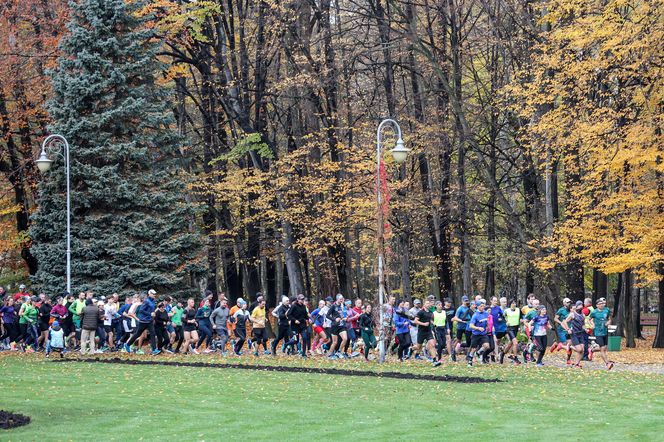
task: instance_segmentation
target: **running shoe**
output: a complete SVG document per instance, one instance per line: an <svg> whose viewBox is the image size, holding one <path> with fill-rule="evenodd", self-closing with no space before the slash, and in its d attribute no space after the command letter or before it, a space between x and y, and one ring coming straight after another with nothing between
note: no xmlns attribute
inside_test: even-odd
<svg viewBox="0 0 664 442"><path fill-rule="evenodd" d="M194 348L192 348L192 353L196 354L196 355L200 354L198 350Z"/></svg>
<svg viewBox="0 0 664 442"><path fill-rule="evenodd" d="M335 355L337 354L331 354L333 355L329 355L327 358L330 360L335 360L339 358Z"/></svg>
<svg viewBox="0 0 664 442"><path fill-rule="evenodd" d="M26 354L27 353L35 353L35 350L31 347L30 346L25 349Z"/></svg>
<svg viewBox="0 0 664 442"><path fill-rule="evenodd" d="M131 353L131 347L127 344L125 343L122 348L122 352L127 353Z"/></svg>
<svg viewBox="0 0 664 442"><path fill-rule="evenodd" d="M457 362L457 357L455 352L454 352L451 354L451 358L452 362Z"/></svg>
<svg viewBox="0 0 664 442"><path fill-rule="evenodd" d="M265 350L264 353L264 355L271 355L271 352L267 350Z"/></svg>
<svg viewBox="0 0 664 442"><path fill-rule="evenodd" d="M139 355L143 355L146 353L143 350L139 349L134 352Z"/></svg>
<svg viewBox="0 0 664 442"><path fill-rule="evenodd" d="M155 356L156 355L160 354L161 352L161 350L159 349L154 349L153 351L152 349L151 355Z"/></svg>
<svg viewBox="0 0 664 442"><path fill-rule="evenodd" d="M258 351L256 351L252 354L256 357L260 356L259 355Z"/></svg>
<svg viewBox="0 0 664 442"><path fill-rule="evenodd" d="M499 354L499 363L502 364L504 363L504 359L505 355L503 351L500 351Z"/></svg>
<svg viewBox="0 0 664 442"><path fill-rule="evenodd" d="M593 360L593 351L594 350L590 349L588 351L588 360L591 361Z"/></svg>
<svg viewBox="0 0 664 442"><path fill-rule="evenodd" d="M204 354L209 354L214 352L214 350L212 349L206 349L204 352Z"/></svg>
<svg viewBox="0 0 664 442"><path fill-rule="evenodd" d="M572 363L572 361L568 359L566 362L567 365L571 365Z"/></svg>
<svg viewBox="0 0 664 442"><path fill-rule="evenodd" d="M613 366L614 368L614 363L611 361L609 361L606 365L608 371L612 370Z"/></svg>
<svg viewBox="0 0 664 442"><path fill-rule="evenodd" d="M468 361L467 365L468 367L472 367L473 365L472 361Z"/></svg>
<svg viewBox="0 0 664 442"><path fill-rule="evenodd" d="M437 367L441 365L443 363L440 361L436 361L432 363L433 367Z"/></svg>
<svg viewBox="0 0 664 442"><path fill-rule="evenodd" d="M539 367L543 367L544 365L544 364L540 362L541 363L537 363L536 366Z"/></svg>
<svg viewBox="0 0 664 442"><path fill-rule="evenodd" d="M95 354L103 354L104 352L105 351L101 349L97 349L95 352Z"/></svg>
<svg viewBox="0 0 664 442"><path fill-rule="evenodd" d="M167 348L166 350L165 348L165 352L169 354L174 354L174 351L171 350Z"/></svg>

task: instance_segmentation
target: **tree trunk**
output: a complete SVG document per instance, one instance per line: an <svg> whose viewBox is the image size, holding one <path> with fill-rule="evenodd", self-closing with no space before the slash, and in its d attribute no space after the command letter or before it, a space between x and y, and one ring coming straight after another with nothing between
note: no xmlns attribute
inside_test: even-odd
<svg viewBox="0 0 664 442"><path fill-rule="evenodd" d="M658 288L659 295L657 321L656 333L655 338L653 344L653 348L664 348L664 263L659 263L658 268L659 279Z"/></svg>
<svg viewBox="0 0 664 442"><path fill-rule="evenodd" d="M596 269L593 269L593 293L592 297L593 303L594 306L598 298L606 298L608 295L608 279L607 275Z"/></svg>

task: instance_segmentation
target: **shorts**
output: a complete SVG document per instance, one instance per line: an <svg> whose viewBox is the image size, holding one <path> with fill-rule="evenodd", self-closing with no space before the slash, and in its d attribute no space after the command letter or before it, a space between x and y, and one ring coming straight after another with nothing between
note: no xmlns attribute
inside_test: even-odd
<svg viewBox="0 0 664 442"><path fill-rule="evenodd" d="M46 322L47 323L41 322L39 322L39 328L40 332L44 332L49 330L50 325Z"/></svg>
<svg viewBox="0 0 664 442"><path fill-rule="evenodd" d="M558 330L556 331L559 343L564 344L568 341L568 336L566 331L564 330Z"/></svg>
<svg viewBox="0 0 664 442"><path fill-rule="evenodd" d="M608 337L607 335L601 336L597 336L596 334L595 339L596 344L600 346L600 347L604 347L607 346L608 341Z"/></svg>
<svg viewBox="0 0 664 442"><path fill-rule="evenodd" d="M188 324L184 325L184 332L190 332L197 331L197 329L196 325L191 324Z"/></svg>
<svg viewBox="0 0 664 442"><path fill-rule="evenodd" d="M422 329L418 329L417 334L417 344L423 344L425 341L433 339L431 329L427 327L428 328Z"/></svg>
<svg viewBox="0 0 664 442"><path fill-rule="evenodd" d="M518 331L519 327L517 326L509 326L507 330L507 335L510 340L516 339L518 334Z"/></svg>
<svg viewBox="0 0 664 442"><path fill-rule="evenodd" d="M575 346L580 345L584 345L584 332L580 332L582 333L573 333L571 337L572 345Z"/></svg>
<svg viewBox="0 0 664 442"><path fill-rule="evenodd" d="M166 331L170 334L171 333L175 333L175 329L173 325L172 324L168 324L166 327Z"/></svg>
<svg viewBox="0 0 664 442"><path fill-rule="evenodd" d="M500 332L496 332L496 339L499 340L506 336L507 332L508 331L502 331Z"/></svg>
<svg viewBox="0 0 664 442"><path fill-rule="evenodd" d="M106 333L110 333L110 332L114 331L114 327L112 325L108 325L104 324L104 326L103 326Z"/></svg>
<svg viewBox="0 0 664 442"><path fill-rule="evenodd" d="M320 334L324 332L324 331L323 327L319 326L314 326L314 328L313 329L316 334Z"/></svg>
<svg viewBox="0 0 664 442"><path fill-rule="evenodd" d="M253 328L252 333L253 341L259 343L263 342L267 342L267 336L266 329L264 328Z"/></svg>
<svg viewBox="0 0 664 442"><path fill-rule="evenodd" d="M334 335L339 336L341 332L345 332L346 331L346 327L344 326L340 326L336 325L338 326L333 326L331 329L331 334Z"/></svg>
<svg viewBox="0 0 664 442"><path fill-rule="evenodd" d="M456 335L456 339L460 341L464 339L466 330L457 328Z"/></svg>
<svg viewBox="0 0 664 442"><path fill-rule="evenodd" d="M487 344L489 344L489 340L488 336L484 335L473 335L472 334L470 347L473 348L477 348L481 346L486 343Z"/></svg>

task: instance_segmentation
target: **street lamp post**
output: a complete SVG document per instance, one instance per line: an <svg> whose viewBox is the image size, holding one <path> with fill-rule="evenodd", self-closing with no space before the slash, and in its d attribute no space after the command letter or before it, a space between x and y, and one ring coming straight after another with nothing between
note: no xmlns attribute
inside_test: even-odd
<svg viewBox="0 0 664 442"><path fill-rule="evenodd" d="M384 322L384 309L385 279L384 268L385 262L384 231L384 220L382 207L383 199L381 184L381 172L380 174L382 159L382 130L389 125L396 129L398 138L395 147L390 151L396 163L403 163L406 159L410 150L405 147L402 138L401 128L395 120L391 119L384 119L379 125L377 131L377 167L376 171L377 207L378 211L377 215L378 227L377 233L378 245L378 277L379 291L378 289L379 301L380 322L379 329L379 360L381 363L385 361L386 350Z"/></svg>
<svg viewBox="0 0 664 442"><path fill-rule="evenodd" d="M63 135L54 134L49 136L43 141L40 156L35 162L40 172L44 173L49 170L53 162L49 157L47 151L52 150L52 145L57 144L64 146L64 154L63 156L65 165L66 185L66 290L71 295L71 254L70 243L71 239L70 230L70 218L71 214L70 205L70 169L69 144ZM60 153L58 148L57 152Z"/></svg>

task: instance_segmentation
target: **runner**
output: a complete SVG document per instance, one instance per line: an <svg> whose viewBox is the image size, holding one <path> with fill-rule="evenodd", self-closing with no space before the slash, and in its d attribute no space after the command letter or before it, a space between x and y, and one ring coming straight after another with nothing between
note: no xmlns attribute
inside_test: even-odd
<svg viewBox="0 0 664 442"><path fill-rule="evenodd" d="M605 298L598 299L596 304L597 308L590 313L590 326L593 330L595 337L595 342L599 347L601 356L606 366L607 370L611 370L615 364L608 359L607 349L608 339L608 327L611 323L610 310L606 306L606 302Z"/></svg>
<svg viewBox="0 0 664 442"><path fill-rule="evenodd" d="M44 297L38 309L38 329L40 334L38 340L38 348L41 349L45 348L48 337L50 326L50 314L52 307L50 299Z"/></svg>
<svg viewBox="0 0 664 442"><path fill-rule="evenodd" d="M226 299L222 299L217 308L213 310L210 317L210 321L212 325L212 329L216 332L219 339L218 345L215 346L215 349L220 349L222 356L226 356L227 354L225 350L227 344L229 340L229 335L228 324L230 317L230 311L228 307L228 303Z"/></svg>
<svg viewBox="0 0 664 442"><path fill-rule="evenodd" d="M344 349L344 354L348 357L348 348L352 345L353 350L361 337L361 334L356 334L355 330L357 327L357 322L359 318L363 311L357 312L352 306L352 300L346 300L344 304L344 313L346 320L346 329L348 336Z"/></svg>
<svg viewBox="0 0 664 442"><path fill-rule="evenodd" d="M147 330L149 337L152 350L152 355L156 355L162 352L157 347L156 336L153 318L156 306L155 305L156 290L150 289L146 297L137 311L138 326L136 330L124 347L127 352L131 352L131 347L138 338Z"/></svg>
<svg viewBox="0 0 664 442"><path fill-rule="evenodd" d="M592 306L592 302L591 298L584 298L584 306L582 310L582 314L584 315L585 319L584 328L585 326L584 345L584 350L583 361L593 361L593 348L590 341L590 336L593 336L593 331L590 319L590 315L594 309Z"/></svg>
<svg viewBox="0 0 664 442"><path fill-rule="evenodd" d="M434 328L434 333L436 344L436 357L435 362L439 365L441 364L443 348L445 348L447 343L447 329L446 325L447 315L443 308L443 304L441 301L437 301L435 307L436 310L432 313L432 321Z"/></svg>
<svg viewBox="0 0 664 442"><path fill-rule="evenodd" d="M337 294L336 302L330 306L327 316L331 321L332 325L331 329L332 337L332 344L329 351L328 358L332 359L345 358L344 354L339 351L344 346L347 339L347 334L344 320L342 313L344 299L342 294Z"/></svg>
<svg viewBox="0 0 664 442"><path fill-rule="evenodd" d="M413 299L413 305L408 311L409 320L414 321L418 314L422 308L422 302L418 299ZM417 342L418 331L418 327L411 327L410 330L411 337L411 341L414 346ZM420 354L415 354L415 359L420 359Z"/></svg>
<svg viewBox="0 0 664 442"><path fill-rule="evenodd" d="M4 329L1 340L9 339L10 350L16 350L17 341L20 335L17 312L15 306L15 300L11 297L7 296L4 301L4 305L0 309L0 313L2 316L2 322Z"/></svg>
<svg viewBox="0 0 664 442"><path fill-rule="evenodd" d="M19 310L19 326L23 343L23 350L29 353L35 352L37 348L38 331L37 327L38 311L34 306L33 303L37 301L37 297L30 298L32 297L27 296L24 301Z"/></svg>
<svg viewBox="0 0 664 442"><path fill-rule="evenodd" d="M536 362L538 367L544 366L542 361L547 347L547 330L552 328L550 320L547 314L546 306L540 305L537 309L537 315L529 323L538 354L537 360Z"/></svg>
<svg viewBox="0 0 664 442"><path fill-rule="evenodd" d="M212 325L210 320L210 316L212 312L211 305L211 299L209 297L203 300L203 305L197 311L195 317L198 325L199 339L195 347L197 351L201 352L200 348L204 341L205 342L206 348L205 353L209 353L213 351L211 348L212 336Z"/></svg>
<svg viewBox="0 0 664 442"><path fill-rule="evenodd" d="M278 329L276 338L272 341L271 352L273 356L277 356L277 347L280 341L283 339L285 344L290 341L289 328L289 320L287 316L287 313L290 307L290 301L287 296L283 296L281 304L273 310L271 314L277 319L277 325Z"/></svg>
<svg viewBox="0 0 664 442"><path fill-rule="evenodd" d="M578 368L582 367L580 363L582 359L584 350L584 334L586 333L584 327L585 318L582 313L583 307L583 302L579 300L575 304L574 308L565 320L560 324L571 337L572 349L574 353L574 359L573 366Z"/></svg>
<svg viewBox="0 0 664 442"><path fill-rule="evenodd" d="M364 307L364 311L357 320L357 323L360 329L361 337L364 343L364 357L367 362L370 349L375 349L377 345L377 341L374 332L375 325L372 314L372 306L368 304Z"/></svg>
<svg viewBox="0 0 664 442"><path fill-rule="evenodd" d="M428 310L431 306L431 302L428 298L424 303L423 308L418 312L414 322L417 327L417 339L414 351L416 360L425 342L428 353L432 357L435 353L435 347L436 343L433 337L431 326L433 319L433 314ZM441 361L436 361L431 358L434 366L439 366Z"/></svg>
<svg viewBox="0 0 664 442"><path fill-rule="evenodd" d="M518 336L521 312L517 307L517 302L515 298L510 301L510 307L503 312L506 318L507 326L507 334L509 341L504 350L504 354L509 354L508 358L515 364L519 365L521 363L517 356L518 352Z"/></svg>
<svg viewBox="0 0 664 442"><path fill-rule="evenodd" d="M524 362L531 361L533 357L532 352L535 347L535 344L532 339L530 323L537 315L537 309L539 305L539 300L529 297L529 302L528 307L523 306L522 311L523 316L522 322L524 326L524 331L528 339L528 344L527 348L523 351ZM524 311L526 312L524 315Z"/></svg>
<svg viewBox="0 0 664 442"><path fill-rule="evenodd" d="M566 362L568 366L571 364L571 357L572 351L571 351L569 338L566 331L562 326L562 322L570 315L571 304L572 302L570 298L565 298L563 301L563 306L556 311L554 318L554 322L556 325L556 332L558 340L558 343L554 343L551 348L551 353L565 348L567 356Z"/></svg>
<svg viewBox="0 0 664 442"><path fill-rule="evenodd" d="M241 299L238 305L239 309L235 311L231 318L231 322L235 324L235 332L236 340L234 346L234 351L235 355L240 356L243 354L241 350L243 346L246 339L246 326L250 316L248 311L246 310L247 302Z"/></svg>
<svg viewBox="0 0 664 442"><path fill-rule="evenodd" d="M490 348L490 345L487 336L488 323L490 315L485 311L486 305L486 301L482 299L473 303L477 309L471 318L468 324L472 334L469 353L466 357L467 362L469 367L472 367L474 357L477 355L479 361L483 354Z"/></svg>
<svg viewBox="0 0 664 442"><path fill-rule="evenodd" d="M250 315L250 319L253 325L252 332L252 345L254 352L254 356L259 356L259 346L262 345L264 349L264 354L269 355L270 353L267 348L268 337L266 327L266 317L265 302L262 296L258 296L260 300L254 308Z"/></svg>
<svg viewBox="0 0 664 442"><path fill-rule="evenodd" d="M408 357L408 352L412 344L410 329L410 322L408 314L407 303L402 301L399 305L399 308L395 309L393 319L396 329L396 334L399 345L397 353L399 362Z"/></svg>
<svg viewBox="0 0 664 442"><path fill-rule="evenodd" d="M319 300L318 308L311 312L310 317L311 322L313 325L313 329L315 336L314 341L312 345L312 351L317 353L322 354L321 346L328 341L327 336L323 327L324 319L325 321L326 304L324 300Z"/></svg>
<svg viewBox="0 0 664 442"><path fill-rule="evenodd" d="M287 312L287 317L290 322L291 341L300 342L300 353L301 357L306 358L306 350L308 343L308 337L306 332L308 317L309 316L306 308L304 304L305 296L299 293L296 298L295 302L293 302ZM299 337L303 338L300 341Z"/></svg>
<svg viewBox="0 0 664 442"><path fill-rule="evenodd" d="M184 310L182 317L185 352L189 351L189 353L200 354L193 346L198 342L199 338L197 329L196 316L195 301L193 298L189 298L187 302L187 306Z"/></svg>
<svg viewBox="0 0 664 442"><path fill-rule="evenodd" d="M160 301L157 305L154 317L155 325L155 332L157 340L157 348L162 351L168 351L168 353L173 353L172 351L167 349L170 342L167 326L169 325L171 319L166 309L166 305L165 301Z"/></svg>
<svg viewBox="0 0 664 442"><path fill-rule="evenodd" d="M472 315L469 307L470 303L468 296L463 295L462 298L462 305L459 306L453 319L456 324L456 337L453 344L452 360L456 362L456 355L462 347L470 348L471 330L469 330L468 325Z"/></svg>
<svg viewBox="0 0 664 442"><path fill-rule="evenodd" d="M172 341L172 345L175 345L173 352L175 353L179 353L181 346L184 341L184 331L182 322L182 318L184 311L183 306L181 302L177 302L175 306L171 309L171 323L174 328L174 337Z"/></svg>

